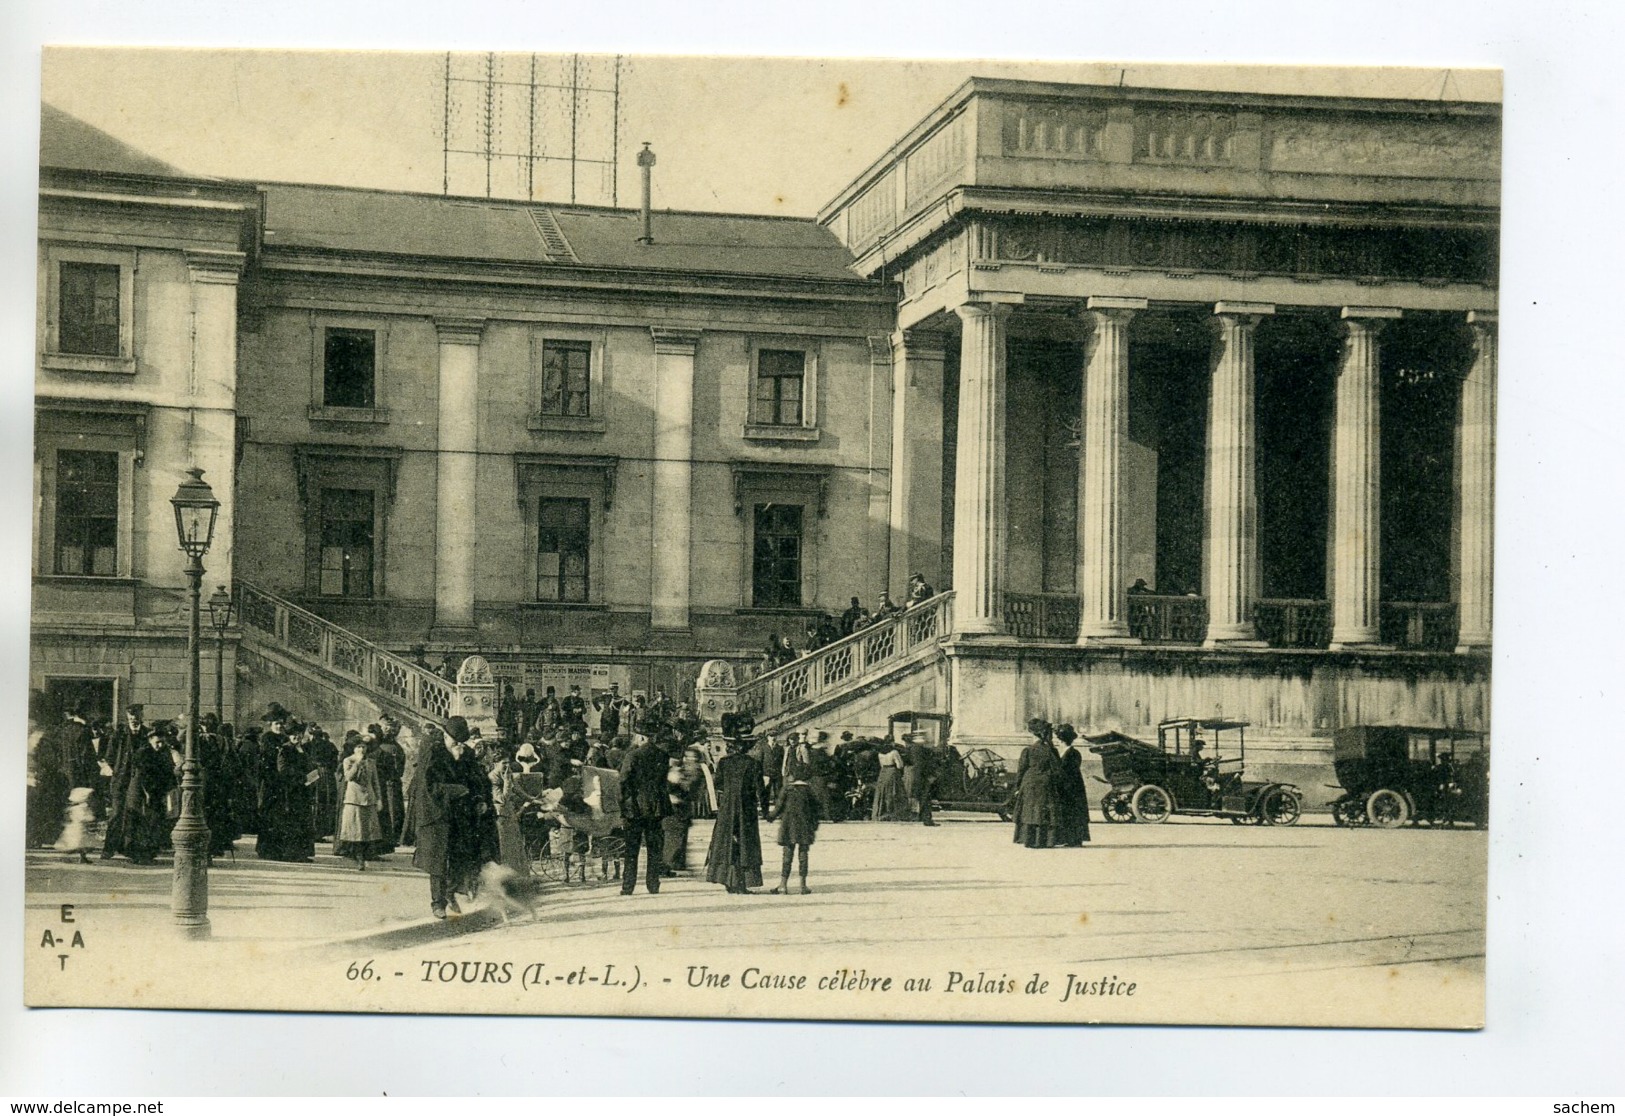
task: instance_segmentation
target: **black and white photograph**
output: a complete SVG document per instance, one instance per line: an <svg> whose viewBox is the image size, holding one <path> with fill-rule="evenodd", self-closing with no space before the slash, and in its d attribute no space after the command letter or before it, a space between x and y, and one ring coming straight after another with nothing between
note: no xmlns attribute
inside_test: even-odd
<svg viewBox="0 0 1625 1116"><path fill-rule="evenodd" d="M593 54L287 52L48 48L42 69L25 899L26 1002L35 1005L321 1011L1473 1029L1484 1025L1501 166L1501 75L1495 71L696 58Z"/></svg>

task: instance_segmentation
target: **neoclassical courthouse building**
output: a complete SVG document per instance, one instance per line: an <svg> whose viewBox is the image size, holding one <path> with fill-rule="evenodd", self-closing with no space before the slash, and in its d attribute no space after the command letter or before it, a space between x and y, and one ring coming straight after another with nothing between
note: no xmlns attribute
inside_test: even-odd
<svg viewBox="0 0 1625 1116"><path fill-rule="evenodd" d="M731 703L778 725L880 726L891 708L950 712L958 742L1015 744L1029 715L1133 732L1171 715L1248 719L1258 746L1288 765L1347 723L1409 723L1488 728L1500 113L1492 104L1208 93L974 79L957 90L811 219L620 209L188 177L47 108L41 177L33 685L172 712L181 705L183 570L167 503L188 464L201 466L223 505L206 587L233 585L239 607L224 636L228 717L271 699L437 711L444 699L403 657L477 651L514 683L609 678L687 695L707 659L750 669L708 669L709 713ZM943 593L932 604L790 666L755 676L770 631L801 641L809 617L904 591L914 571Z"/></svg>

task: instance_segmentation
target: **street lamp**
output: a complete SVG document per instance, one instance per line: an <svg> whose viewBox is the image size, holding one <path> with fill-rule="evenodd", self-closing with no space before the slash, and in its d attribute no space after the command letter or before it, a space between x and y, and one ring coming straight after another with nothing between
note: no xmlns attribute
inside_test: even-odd
<svg viewBox="0 0 1625 1116"><path fill-rule="evenodd" d="M180 814L172 834L174 853L174 875L172 887L172 917L177 928L186 938L203 939L209 937L207 866L210 834L202 814L203 780L198 756L200 596L204 568L201 557L210 549L219 505L200 468L192 467L172 498L179 546L188 558L189 615L187 649L187 709Z"/></svg>
<svg viewBox="0 0 1625 1116"><path fill-rule="evenodd" d="M219 586L207 602L213 628L216 634L216 716L218 722L224 722L223 693L224 672L223 667L224 635L232 619L234 608L234 600L224 586Z"/></svg>

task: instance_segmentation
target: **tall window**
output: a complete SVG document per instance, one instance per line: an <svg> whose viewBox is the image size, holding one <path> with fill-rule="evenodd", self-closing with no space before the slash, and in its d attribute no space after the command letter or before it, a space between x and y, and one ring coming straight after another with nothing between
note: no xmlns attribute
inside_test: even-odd
<svg viewBox="0 0 1625 1116"><path fill-rule="evenodd" d="M773 608L796 608L801 606L802 520L803 509L800 505L757 504L754 509L753 600L754 607Z"/></svg>
<svg viewBox="0 0 1625 1116"><path fill-rule="evenodd" d="M539 601L586 602L589 598L589 501L583 498L543 499L539 501L536 596Z"/></svg>
<svg viewBox="0 0 1625 1116"><path fill-rule="evenodd" d="M803 420L803 399L806 370L806 356L804 352L793 350L762 349L758 353L752 423L764 425L800 425Z"/></svg>
<svg viewBox="0 0 1625 1116"><path fill-rule="evenodd" d="M590 367L591 345L586 342L567 342L548 340L543 343L543 371L541 405L540 410L543 415L586 417L590 415Z"/></svg>
<svg viewBox="0 0 1625 1116"><path fill-rule="evenodd" d="M328 597L370 598L373 594L374 552L374 492L367 489L322 489L321 497L319 594Z"/></svg>
<svg viewBox="0 0 1625 1116"><path fill-rule="evenodd" d="M370 408L375 407L376 334L373 330L346 328L327 328L324 340L324 368L323 405L329 407Z"/></svg>
<svg viewBox="0 0 1625 1116"><path fill-rule="evenodd" d="M118 494L118 457L117 453L61 450L57 454L57 484L55 526L56 543L55 573L67 575L115 576L117 572Z"/></svg>
<svg viewBox="0 0 1625 1116"><path fill-rule="evenodd" d="M109 356L120 356L120 268L115 264L63 262L60 267L58 350L70 354Z"/></svg>

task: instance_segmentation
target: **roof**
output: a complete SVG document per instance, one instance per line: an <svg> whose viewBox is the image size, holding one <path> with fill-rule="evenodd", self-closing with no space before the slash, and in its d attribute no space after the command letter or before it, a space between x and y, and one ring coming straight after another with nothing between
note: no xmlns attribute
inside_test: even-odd
<svg viewBox="0 0 1625 1116"><path fill-rule="evenodd" d="M1159 723L1159 729L1163 728L1192 726L1213 731L1223 731L1249 727L1250 722L1218 718L1169 718Z"/></svg>
<svg viewBox="0 0 1625 1116"><path fill-rule="evenodd" d="M41 123L40 166L45 167L145 176L194 177L49 104L41 104Z"/></svg>
<svg viewBox="0 0 1625 1116"><path fill-rule="evenodd" d="M641 244L642 222L639 210L564 205L298 184L265 184L266 224L264 240L268 249L297 249L608 269L665 270L865 283L850 268L852 257L829 230L810 219L668 211L653 213L653 244Z"/></svg>

